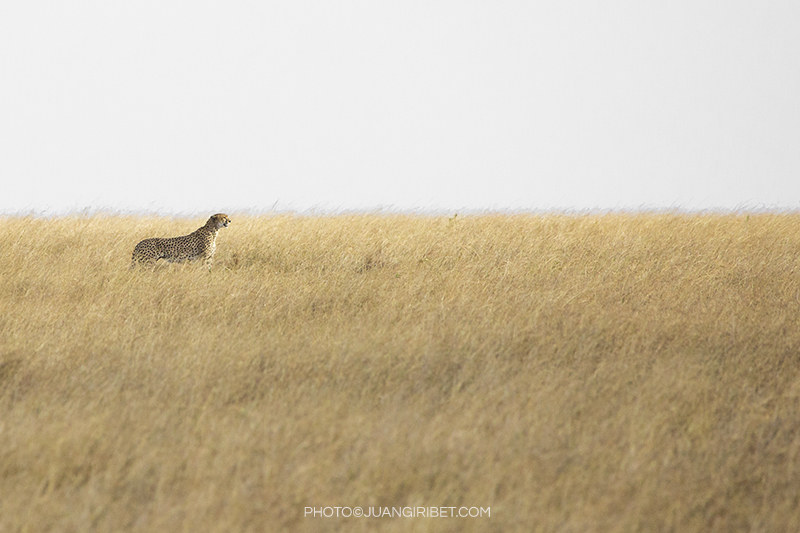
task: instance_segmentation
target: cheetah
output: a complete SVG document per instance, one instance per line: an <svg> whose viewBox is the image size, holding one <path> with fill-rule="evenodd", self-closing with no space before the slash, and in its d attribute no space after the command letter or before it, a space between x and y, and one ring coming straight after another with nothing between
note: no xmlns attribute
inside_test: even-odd
<svg viewBox="0 0 800 533"><path fill-rule="evenodd" d="M131 270L138 264L153 265L161 258L171 263L175 262L192 261L203 259L210 270L216 247L216 240L217 234L220 229L229 225L231 219L225 214L215 214L209 218L205 225L188 235L170 238L151 238L143 240L136 245L133 251L131 265Z"/></svg>

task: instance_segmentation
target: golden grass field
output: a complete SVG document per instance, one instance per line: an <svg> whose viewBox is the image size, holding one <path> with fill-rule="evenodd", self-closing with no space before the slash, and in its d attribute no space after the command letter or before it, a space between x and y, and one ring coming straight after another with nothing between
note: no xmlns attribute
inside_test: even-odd
<svg viewBox="0 0 800 533"><path fill-rule="evenodd" d="M232 225L219 233L214 267L160 264L154 270L128 270L133 245L145 237L186 235L204 223L209 214L193 219L97 215L54 218L4 217L0 237L0 532L81 531L565 531L799 531L800 520L800 215L792 213L719 215L646 213L440 216L376 214L313 216L231 214ZM305 507L490 507L483 518L327 518L305 516Z"/></svg>

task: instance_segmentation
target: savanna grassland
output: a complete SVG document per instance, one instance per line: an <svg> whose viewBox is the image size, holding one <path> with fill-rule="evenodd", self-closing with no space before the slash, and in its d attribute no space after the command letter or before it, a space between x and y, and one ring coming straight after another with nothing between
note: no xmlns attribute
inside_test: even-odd
<svg viewBox="0 0 800 533"><path fill-rule="evenodd" d="M0 237L0 531L682 531L799 531L800 520L800 214L666 214L422 216L418 215L250 216L231 214L232 226L219 232L215 266L158 264L155 269L128 270L132 246L145 237L185 235L203 224L208 215L193 220L95 215L56 218L4 217ZM305 507L488 507L483 518L325 518L305 516Z"/></svg>

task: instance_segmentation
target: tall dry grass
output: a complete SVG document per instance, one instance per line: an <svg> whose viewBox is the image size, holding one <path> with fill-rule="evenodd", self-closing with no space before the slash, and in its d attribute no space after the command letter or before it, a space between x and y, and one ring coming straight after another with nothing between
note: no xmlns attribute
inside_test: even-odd
<svg viewBox="0 0 800 533"><path fill-rule="evenodd" d="M706 215L614 214L598 216L483 215L458 218L392 215L234 217L231 227L220 232L214 269L176 264L129 272L130 251L140 238L186 234L205 221L107 216L53 218L5 217L0 236L0 531L800 531L800 216L795 214ZM304 516L306 507L490 507L490 518L316 518Z"/></svg>

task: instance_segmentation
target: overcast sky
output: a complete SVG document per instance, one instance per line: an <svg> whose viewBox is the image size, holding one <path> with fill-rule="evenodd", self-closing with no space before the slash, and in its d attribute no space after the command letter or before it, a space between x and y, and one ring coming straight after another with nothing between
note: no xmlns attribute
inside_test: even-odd
<svg viewBox="0 0 800 533"><path fill-rule="evenodd" d="M547 1L231 1L1 1L0 10L0 213L58 213L85 208L189 214L243 210L443 209L800 208L800 3L796 0Z"/></svg>

